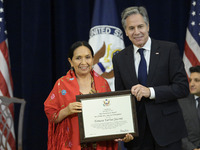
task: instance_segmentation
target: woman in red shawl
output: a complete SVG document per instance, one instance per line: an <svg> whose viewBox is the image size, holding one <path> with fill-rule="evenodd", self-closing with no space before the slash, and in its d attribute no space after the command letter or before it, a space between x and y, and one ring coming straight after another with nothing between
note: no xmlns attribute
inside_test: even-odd
<svg viewBox="0 0 200 150"><path fill-rule="evenodd" d="M81 113L81 103L76 101L76 95L85 94L99 93L104 92L110 92L110 88L107 82L103 77L99 76L96 72L92 70L94 53L91 46L87 42L83 41L79 41L74 43L70 49L69 54L68 60L71 65L71 70L67 72L67 75L60 78L55 84L53 89L46 100L44 104L45 110L48 120L49 124L48 129L48 150L95 150L93 149L102 150L117 150L118 146L117 142L113 141L107 141L92 143L88 143L80 146L79 128L78 121L78 117L77 113ZM130 141L134 137L127 135L122 141ZM115 140L117 141L121 139Z"/></svg>
<svg viewBox="0 0 200 150"><path fill-rule="evenodd" d="M76 95L85 94L99 93L104 92L110 92L110 88L107 82L103 77L99 76L96 72L92 70L94 53L91 47L87 42L83 41L79 41L74 43L70 49L69 54L68 61L70 62L72 70L68 71L67 75L60 78L55 84L53 89L46 100L44 104L45 108L45 112L47 116L49 124L48 129L48 150L91 150L95 149L100 150L117 150L118 146L117 142L113 141L107 141L92 143L88 143L80 146L79 128L78 121L78 117L77 113L80 113L82 107L80 102L76 102ZM130 141L133 137L129 135L124 138L125 140Z"/></svg>

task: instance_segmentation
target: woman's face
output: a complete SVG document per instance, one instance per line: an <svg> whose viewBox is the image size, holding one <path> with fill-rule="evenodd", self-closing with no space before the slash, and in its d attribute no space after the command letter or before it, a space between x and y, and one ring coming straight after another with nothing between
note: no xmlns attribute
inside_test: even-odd
<svg viewBox="0 0 200 150"><path fill-rule="evenodd" d="M91 71L93 64L93 59L90 49L89 49L85 46L81 46L77 48L74 51L72 59L72 61L69 57L68 59L71 65L72 68L73 66L76 73L76 75L87 75Z"/></svg>

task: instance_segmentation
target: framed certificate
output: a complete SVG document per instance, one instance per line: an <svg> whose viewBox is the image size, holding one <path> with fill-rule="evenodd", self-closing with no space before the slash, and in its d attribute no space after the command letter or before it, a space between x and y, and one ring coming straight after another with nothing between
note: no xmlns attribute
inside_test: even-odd
<svg viewBox="0 0 200 150"><path fill-rule="evenodd" d="M90 142L103 141L126 137L124 136L129 133L136 137L138 136L138 128L136 111L135 100L134 96L131 94L130 90L124 90L126 91L121 91L101 93L82 95L77 95L76 98L77 101L82 103L82 112L78 114L79 125L80 137L80 143Z"/></svg>

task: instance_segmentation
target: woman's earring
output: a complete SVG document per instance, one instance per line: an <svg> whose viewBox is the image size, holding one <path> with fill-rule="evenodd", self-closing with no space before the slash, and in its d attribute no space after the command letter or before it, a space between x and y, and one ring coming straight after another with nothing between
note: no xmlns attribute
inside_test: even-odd
<svg viewBox="0 0 200 150"><path fill-rule="evenodd" d="M73 66L72 65L70 69L73 73L74 69Z"/></svg>

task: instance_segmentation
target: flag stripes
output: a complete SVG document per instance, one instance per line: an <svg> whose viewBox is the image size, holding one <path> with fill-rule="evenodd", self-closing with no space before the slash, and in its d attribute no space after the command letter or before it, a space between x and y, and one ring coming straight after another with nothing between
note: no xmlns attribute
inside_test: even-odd
<svg viewBox="0 0 200 150"><path fill-rule="evenodd" d="M4 96L12 97L13 96L12 92L13 84L12 86L12 81L11 74L9 66L9 62L7 49L6 42L3 41L0 45L0 71L1 75L0 79L2 80L0 83L1 88L0 89ZM9 93L5 93L7 91ZM3 91L4 91L5 91L4 94Z"/></svg>
<svg viewBox="0 0 200 150"><path fill-rule="evenodd" d="M10 64L9 60L9 56L7 40L7 34L5 25L4 12L3 1L1 0L0 3L0 96L14 97L13 96L13 84L11 74ZM14 105L12 104L9 105L9 108L5 107L1 100L0 103L0 129L0 149L3 150L16 150L15 140L14 123Z"/></svg>
<svg viewBox="0 0 200 150"><path fill-rule="evenodd" d="M189 23L186 32L186 36L185 47L183 59L185 66L186 71L188 76L190 75L189 70L189 68L193 66L200 65L200 14L200 0L193 0L191 3L191 8L190 12Z"/></svg>

